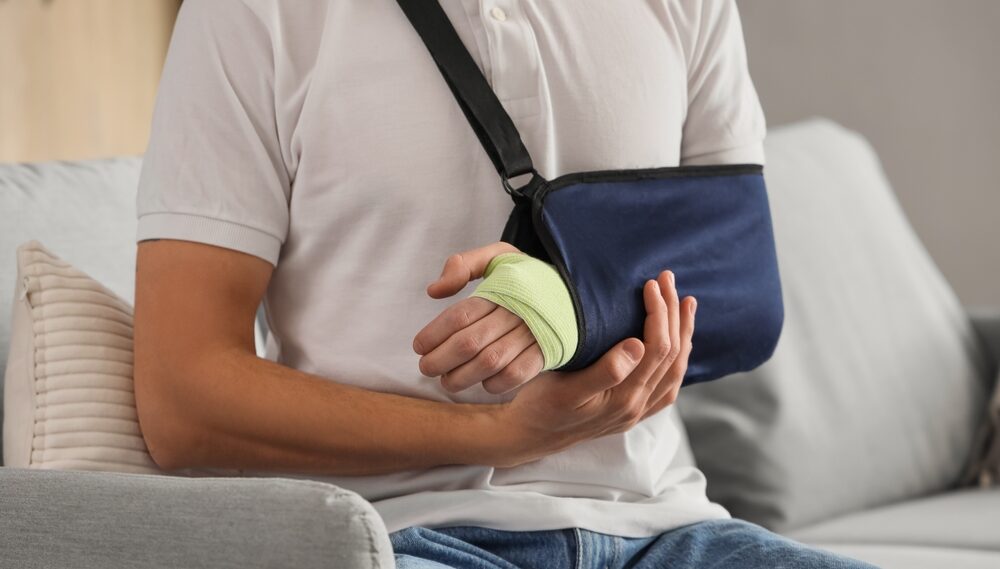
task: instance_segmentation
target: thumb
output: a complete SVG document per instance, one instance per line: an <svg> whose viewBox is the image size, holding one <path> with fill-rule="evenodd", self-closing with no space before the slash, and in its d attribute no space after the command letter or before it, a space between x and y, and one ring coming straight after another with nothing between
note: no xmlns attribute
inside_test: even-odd
<svg viewBox="0 0 1000 569"><path fill-rule="evenodd" d="M502 253L519 252L517 248L507 242L497 242L486 246L451 255L446 261L440 276L427 287L427 294L433 298L443 298L454 295L468 284L471 280L481 278L490 261L496 256Z"/></svg>
<svg viewBox="0 0 1000 569"><path fill-rule="evenodd" d="M579 376L573 381L578 398L577 405L581 405L596 395L621 384L636 367L644 354L644 344L638 338L630 337L621 341L610 349L598 360L589 366L578 372Z"/></svg>

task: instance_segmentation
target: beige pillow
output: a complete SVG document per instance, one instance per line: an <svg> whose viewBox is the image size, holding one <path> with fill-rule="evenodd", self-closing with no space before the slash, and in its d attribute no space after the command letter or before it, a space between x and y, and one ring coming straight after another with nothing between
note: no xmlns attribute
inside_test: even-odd
<svg viewBox="0 0 1000 569"><path fill-rule="evenodd" d="M10 349L4 382L3 465L24 468L111 471L133 473L167 474L151 460L138 423L133 386L132 307L101 284L52 254L35 240L17 248L18 279L13 306ZM240 476L242 471L204 468L172 470L168 474L188 476Z"/></svg>
<svg viewBox="0 0 1000 569"><path fill-rule="evenodd" d="M18 278L13 306L10 351L4 384L4 465L12 467L116 471L140 473L160 473L149 455L140 431L135 406L132 377L132 308L107 288L55 256L34 240L23 245L17 251Z"/></svg>

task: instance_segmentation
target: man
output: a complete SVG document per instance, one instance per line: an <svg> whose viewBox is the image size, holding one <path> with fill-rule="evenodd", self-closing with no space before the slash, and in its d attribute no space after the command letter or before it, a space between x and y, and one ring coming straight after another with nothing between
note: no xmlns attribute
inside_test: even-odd
<svg viewBox="0 0 1000 569"><path fill-rule="evenodd" d="M621 566L741 566L856 567L856 563L780 538L757 526L735 520L705 497L705 479L697 469L676 462L680 438L671 410L686 368L695 316L693 298L679 299L669 270L644 285L647 319L643 339L625 339L591 367L573 373L545 372L537 344L518 317L482 299L447 300L481 275L488 260L510 247L496 242L512 204L428 53L394 1L187 0L180 12L164 72L140 184L136 308L136 392L140 421L152 456L163 468L216 467L317 478L356 491L373 503L387 525L400 567ZM738 14L732 0L597 1L443 0L446 13L518 127L541 175L551 178L572 171L763 161L764 119L747 71ZM269 361L255 357L251 323L262 298L273 335Z"/></svg>

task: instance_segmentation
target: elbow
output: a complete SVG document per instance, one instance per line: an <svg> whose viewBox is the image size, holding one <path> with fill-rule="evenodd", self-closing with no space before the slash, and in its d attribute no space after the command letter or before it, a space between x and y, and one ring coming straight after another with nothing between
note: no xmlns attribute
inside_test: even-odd
<svg viewBox="0 0 1000 569"><path fill-rule="evenodd" d="M196 441L203 438L197 436L199 422L191 406L185 407L182 402L177 375L167 370L155 370L144 362L137 354L134 371L134 386L137 417L140 431L151 459L160 469L168 471L199 466L198 445Z"/></svg>
<svg viewBox="0 0 1000 569"><path fill-rule="evenodd" d="M190 457L184 455L183 446L177 443L177 437L158 428L151 429L146 426L142 426L142 434L150 457L157 467L165 471L172 471L192 466ZM143 424L147 424L147 422L139 421Z"/></svg>
<svg viewBox="0 0 1000 569"><path fill-rule="evenodd" d="M185 450L184 446L180 441L180 437L174 432L165 430L161 427L149 427L149 421L140 418L141 433L146 445L148 454L159 469L166 471L171 471L194 466L192 458Z"/></svg>

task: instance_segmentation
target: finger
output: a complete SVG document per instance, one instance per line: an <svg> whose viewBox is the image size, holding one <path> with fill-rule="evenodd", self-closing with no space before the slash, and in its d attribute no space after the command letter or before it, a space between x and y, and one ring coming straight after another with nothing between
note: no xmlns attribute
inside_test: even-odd
<svg viewBox="0 0 1000 569"><path fill-rule="evenodd" d="M666 271L666 275L661 274L660 280L661 284L661 289L665 294L665 300L668 307L670 336L670 350L667 357L668 360L672 361L676 358L680 351L681 346L680 339L680 312L678 292L676 286L676 275L671 271Z"/></svg>
<svg viewBox="0 0 1000 569"><path fill-rule="evenodd" d="M678 381L673 387L656 401L644 414L641 421L658 413L676 402L681 386L681 382Z"/></svg>
<svg viewBox="0 0 1000 569"><path fill-rule="evenodd" d="M412 346L415 353L423 355L434 349L458 331L464 329L486 316L499 306L488 300L473 296L456 303L444 310L415 335Z"/></svg>
<svg viewBox="0 0 1000 569"><path fill-rule="evenodd" d="M642 415L640 422L656 414L674 403L679 395L679 391L683 382L679 380L674 382L670 382L671 388L666 391L662 394L658 396L656 400L650 397L650 406Z"/></svg>
<svg viewBox="0 0 1000 569"><path fill-rule="evenodd" d="M533 343L517 355L502 371L484 381L483 386L487 392L497 395L506 393L526 383L538 375L544 366L544 357L537 343Z"/></svg>
<svg viewBox="0 0 1000 569"><path fill-rule="evenodd" d="M695 317L694 317L696 302L695 297L687 296L681 304L681 323L680 327L681 339L681 350L676 359L672 361L664 361L657 373L661 374L662 378L651 394L647 402L648 411L642 416L645 418L655 413L675 400L683 381L692 347L691 339L693 335Z"/></svg>
<svg viewBox="0 0 1000 569"><path fill-rule="evenodd" d="M623 405L633 396L631 392L637 385L641 388L669 349L669 335L666 304L659 290L659 283L652 278L644 283L643 298L647 314L644 324L644 336L647 340L636 344L633 338L628 338L618 343L599 360L584 371L582 380L575 380L581 384L574 400L578 409L594 400L605 391L611 390L611 394L602 396L601 401L620 400L617 405ZM638 358L631 360L625 348L634 348Z"/></svg>
<svg viewBox="0 0 1000 569"><path fill-rule="evenodd" d="M502 371L519 355L530 346L535 343L535 339L527 325L522 323L479 352L473 359L442 375L441 381L446 390L453 392L458 392L490 378Z"/></svg>
<svg viewBox="0 0 1000 569"><path fill-rule="evenodd" d="M567 390L566 399L567 403L578 409L598 397L605 398L608 390L622 383L642 359L645 349L644 345L638 338L630 337L619 342L604 354L599 360L580 371L572 374L573 382L566 382Z"/></svg>
<svg viewBox="0 0 1000 569"><path fill-rule="evenodd" d="M430 377L436 377L447 373L462 364L471 360L485 348L510 331L522 322L518 317L500 306L494 311L471 325L455 333L430 352L420 359L419 366L421 373Z"/></svg>
<svg viewBox="0 0 1000 569"><path fill-rule="evenodd" d="M645 284L643 291L644 299L647 310L647 316L644 323L644 354L640 362L621 386L626 391L636 387L644 387L649 380L661 361L665 358L670 349L669 326L669 317L667 305L660 290L659 280L650 279ZM623 396L628 393L619 393Z"/></svg>
<svg viewBox="0 0 1000 569"><path fill-rule="evenodd" d="M490 260L501 253L510 252L518 252L519 250L511 244L501 241L482 247L451 255L447 258L441 274L438 279L427 286L427 294L433 298L443 298L453 295L463 288L473 279L481 278Z"/></svg>
<svg viewBox="0 0 1000 569"><path fill-rule="evenodd" d="M647 383L647 387L651 390L655 390L665 377L666 372L677 357L681 348L681 340L680 336L681 320L685 315L681 313L678 298L674 273L668 270L660 273L657 279L665 302L668 308L669 349L666 356L657 366L656 370L652 373Z"/></svg>

